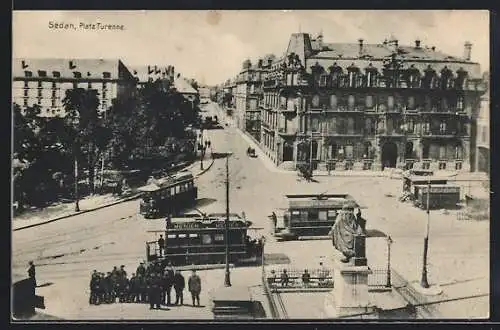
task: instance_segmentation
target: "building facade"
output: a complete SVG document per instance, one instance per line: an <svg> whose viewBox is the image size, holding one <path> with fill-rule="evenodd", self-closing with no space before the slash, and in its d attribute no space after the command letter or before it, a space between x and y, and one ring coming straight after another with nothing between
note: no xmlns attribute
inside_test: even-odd
<svg viewBox="0 0 500 330"><path fill-rule="evenodd" d="M263 80L266 73L273 63L275 56L270 54L265 56L254 65L247 59L243 64L243 69L237 77L236 82L235 107L236 116L235 117L237 127L247 132L257 140L260 141L261 135L261 112L263 108L264 93L263 88Z"/></svg>
<svg viewBox="0 0 500 330"><path fill-rule="evenodd" d="M97 90L100 100L99 111L104 112L112 105L112 100L135 92L136 85L133 76L124 64L119 60L87 59L13 59L13 102L18 104L23 109L36 105L40 106L41 110L40 116L48 117L65 115L63 100L65 96L66 90L76 88L93 89Z"/></svg>
<svg viewBox="0 0 500 330"><path fill-rule="evenodd" d="M175 76L175 70L174 66L169 65L165 67L157 65L149 65L131 66L127 66L135 79L137 89L141 88L148 83L160 80L165 83L165 88L172 86Z"/></svg>
<svg viewBox="0 0 500 330"><path fill-rule="evenodd" d="M315 40L305 33L292 34L284 57L274 62L264 81L264 109L262 113L261 145L270 158L279 166L290 169L306 164L322 170L367 169L381 169L389 167L470 171L475 169L476 120L479 111L480 97L484 90L482 86L479 65L470 60L472 44L466 42L463 57L454 57L421 45L418 39L413 46L400 46L395 37L378 44L364 44L363 40L350 44L324 43L321 33Z"/></svg>
<svg viewBox="0 0 500 330"><path fill-rule="evenodd" d="M478 117L477 122L477 141L476 145L477 149L476 153L477 159L477 171L486 173L490 174L490 101L489 94L487 91L481 98L481 103ZM486 73L484 79L485 85L485 89L489 92L489 75L490 74Z"/></svg>

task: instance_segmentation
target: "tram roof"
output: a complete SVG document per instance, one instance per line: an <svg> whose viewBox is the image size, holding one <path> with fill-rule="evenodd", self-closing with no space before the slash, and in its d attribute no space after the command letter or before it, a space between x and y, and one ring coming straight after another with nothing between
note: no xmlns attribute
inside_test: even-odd
<svg viewBox="0 0 500 330"><path fill-rule="evenodd" d="M361 207L357 201L351 196L347 194L294 194L292 195L286 195L288 202L288 207L298 209L323 208L342 208L348 201L353 207L357 208Z"/></svg>
<svg viewBox="0 0 500 330"><path fill-rule="evenodd" d="M348 194L326 194L319 193L315 194L288 194L284 196L289 199L308 199L321 197L321 199L329 199L334 198L348 200L354 200L354 198Z"/></svg>
<svg viewBox="0 0 500 330"><path fill-rule="evenodd" d="M194 179L193 174L187 171L182 171L161 179L149 179L148 184L144 186L139 188L138 190L144 192L150 192L160 190L166 188L175 184L179 182Z"/></svg>
<svg viewBox="0 0 500 330"><path fill-rule="evenodd" d="M448 177L433 175L426 176L412 175L406 175L408 176L403 176L403 179L408 180L414 183L415 184L420 182L424 184L428 183L428 182L432 183L441 182L447 182L451 179Z"/></svg>
<svg viewBox="0 0 500 330"><path fill-rule="evenodd" d="M207 215L204 219L204 217L200 215L196 216L191 215L182 217L172 217L171 219L172 223L180 223L193 222L197 221L202 222L221 221L226 219L226 215L221 213L212 213ZM229 220L232 221L243 221L243 220L240 215L239 215L235 213L231 213L229 216Z"/></svg>

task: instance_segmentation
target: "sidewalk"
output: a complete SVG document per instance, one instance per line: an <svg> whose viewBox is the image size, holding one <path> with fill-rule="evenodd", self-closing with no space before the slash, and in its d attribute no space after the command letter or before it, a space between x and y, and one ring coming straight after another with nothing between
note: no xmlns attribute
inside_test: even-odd
<svg viewBox="0 0 500 330"><path fill-rule="evenodd" d="M133 190L129 193L121 196L115 196L111 194L89 196L79 200L80 212L75 212L75 202L61 203L49 206L43 209L31 210L24 213L19 216L12 219L12 230L15 231L30 228L36 226L45 224L71 217L77 215L97 210L136 199L140 197L141 193ZM214 161L212 158L209 164L202 170L200 170L200 162L196 161L192 164L183 169L191 171L196 179L210 169Z"/></svg>
<svg viewBox="0 0 500 330"><path fill-rule="evenodd" d="M401 179L403 170L393 169L389 169L384 171L366 170L340 170L330 172L326 171L315 170L312 174L316 177L321 177L325 176L330 177L387 177L393 179ZM256 150L258 157L269 171L282 174L296 174L296 171L292 170L287 170L278 168L265 153L255 139L232 124L231 128L235 129L250 146ZM458 181L484 181L489 179L486 173L474 172L439 171L435 171L435 176L449 177L453 180Z"/></svg>

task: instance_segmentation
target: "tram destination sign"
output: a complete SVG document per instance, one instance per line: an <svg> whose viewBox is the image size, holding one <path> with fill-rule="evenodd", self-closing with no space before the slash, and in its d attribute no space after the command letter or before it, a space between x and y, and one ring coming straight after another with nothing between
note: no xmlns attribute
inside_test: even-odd
<svg viewBox="0 0 500 330"><path fill-rule="evenodd" d="M184 222L172 223L170 227L169 225L169 228L176 229L199 229L203 227L203 224L199 222L193 221L189 222Z"/></svg>
<svg viewBox="0 0 500 330"><path fill-rule="evenodd" d="M210 223L203 223L198 221L180 222L175 222L166 228L175 229L183 229L190 230L208 228L216 228L221 229L225 228L225 220L217 220ZM229 221L229 228L245 228L246 224L242 221Z"/></svg>

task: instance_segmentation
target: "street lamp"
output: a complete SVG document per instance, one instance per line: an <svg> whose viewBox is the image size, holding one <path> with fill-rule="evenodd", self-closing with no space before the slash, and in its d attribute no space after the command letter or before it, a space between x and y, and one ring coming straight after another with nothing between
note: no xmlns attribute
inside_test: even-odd
<svg viewBox="0 0 500 330"><path fill-rule="evenodd" d="M388 235L386 240L387 242L387 259L387 274L386 287L389 288L392 286L391 281L391 245L393 242L392 238L389 236Z"/></svg>
<svg viewBox="0 0 500 330"><path fill-rule="evenodd" d="M427 269L427 265L428 243L429 236L430 216L430 208L429 204L430 200L430 178L428 178L427 191L427 203L426 207L427 217L426 231L424 239L423 265L422 270L421 282L421 286L424 288L429 288L428 280L427 275L428 274Z"/></svg>
<svg viewBox="0 0 500 330"><path fill-rule="evenodd" d="M74 176L75 184L74 188L75 194L75 212L79 212L80 210L79 206L78 183L79 179L78 172L78 159L77 154L78 144L78 136L77 136L74 141L73 147L74 159ZM73 124L76 128L77 127L79 123L79 121L78 117L74 117L73 120Z"/></svg>
<svg viewBox="0 0 500 330"><path fill-rule="evenodd" d="M229 236L229 224L230 226L229 217L230 212L229 205L229 158L230 154L228 153L226 156L226 208L225 231L225 260L226 264L225 267L225 276L224 283L225 287L231 287L229 263L230 261Z"/></svg>

